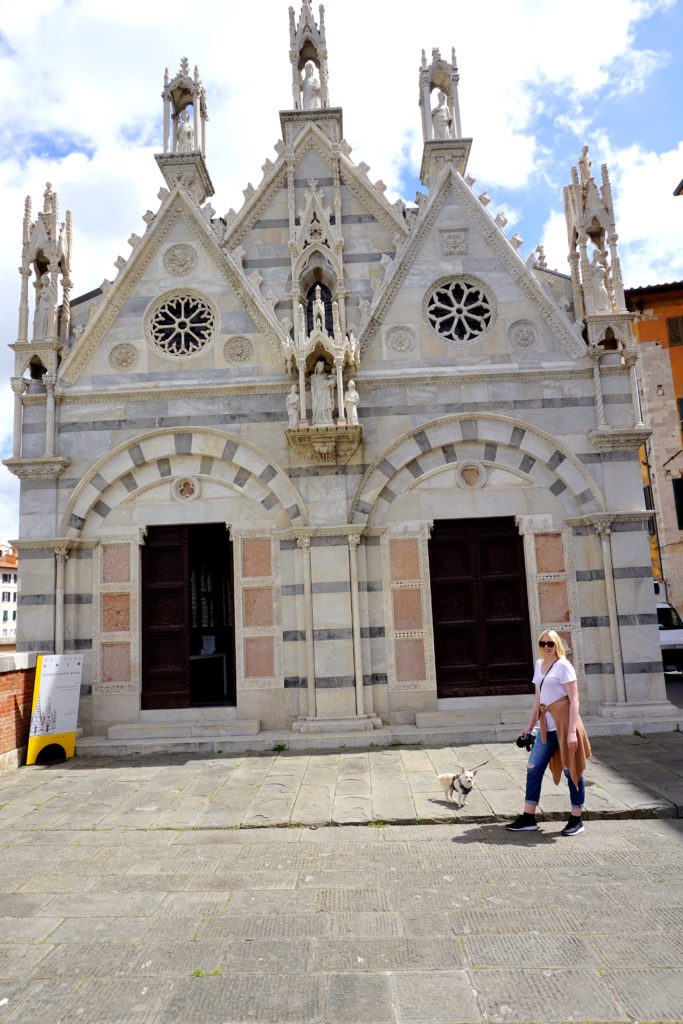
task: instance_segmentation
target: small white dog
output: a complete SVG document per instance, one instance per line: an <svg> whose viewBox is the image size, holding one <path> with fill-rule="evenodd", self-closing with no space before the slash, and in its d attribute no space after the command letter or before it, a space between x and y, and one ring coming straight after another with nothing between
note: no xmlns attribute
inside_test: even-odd
<svg viewBox="0 0 683 1024"><path fill-rule="evenodd" d="M457 803L458 808L464 807L468 797L473 787L475 778L477 774L477 769L470 771L466 771L463 765L461 773L457 774L446 773L438 775L438 779L442 786L447 800L453 802Z"/></svg>

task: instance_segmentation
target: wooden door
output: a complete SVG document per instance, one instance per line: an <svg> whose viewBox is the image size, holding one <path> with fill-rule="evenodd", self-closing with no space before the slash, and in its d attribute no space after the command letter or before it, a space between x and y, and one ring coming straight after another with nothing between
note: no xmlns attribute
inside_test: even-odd
<svg viewBox="0 0 683 1024"><path fill-rule="evenodd" d="M142 553L142 709L185 708L190 706L189 616L188 587L188 528L182 525L149 527Z"/></svg>
<svg viewBox="0 0 683 1024"><path fill-rule="evenodd" d="M524 693L532 691L533 664L531 647L523 543L512 516L475 520L435 521L429 546L437 689L438 698Z"/></svg>

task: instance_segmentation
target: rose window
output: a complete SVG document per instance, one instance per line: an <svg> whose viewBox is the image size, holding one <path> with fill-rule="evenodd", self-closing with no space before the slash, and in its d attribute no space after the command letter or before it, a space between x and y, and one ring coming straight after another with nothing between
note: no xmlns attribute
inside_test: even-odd
<svg viewBox="0 0 683 1024"><path fill-rule="evenodd" d="M184 294L171 297L162 302L153 310L149 319L149 329L154 344L166 354L181 357L192 355L200 350L212 339L217 317L206 301L195 295Z"/></svg>
<svg viewBox="0 0 683 1024"><path fill-rule="evenodd" d="M462 343L470 342L485 332L492 323L494 312L493 305L485 293L481 285L473 281L464 279L446 279L438 284L428 295L425 302L425 311L430 325L435 332L449 340Z"/></svg>

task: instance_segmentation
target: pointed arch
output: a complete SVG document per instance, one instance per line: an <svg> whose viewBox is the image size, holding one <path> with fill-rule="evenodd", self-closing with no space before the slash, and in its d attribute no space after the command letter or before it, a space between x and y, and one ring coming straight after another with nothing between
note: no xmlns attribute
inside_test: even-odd
<svg viewBox="0 0 683 1024"><path fill-rule="evenodd" d="M466 413L439 418L418 426L405 433L379 455L367 469L351 502L349 517L351 523L368 523L379 501L389 503L422 478L441 468L475 458L484 464L507 470L525 478L535 486L544 487L579 514L604 511L604 499L596 482L568 447L550 435L527 422L499 415Z"/></svg>
<svg viewBox="0 0 683 1024"><path fill-rule="evenodd" d="M104 456L91 467L75 489L63 514L62 537L79 538L90 515L97 515L103 521L112 509L130 499L134 494L181 473L188 474L188 456L196 463L195 475L214 479L260 503L266 511L278 508L284 512L290 525L306 525L308 520L305 504L300 493L280 467L273 463L268 454L237 435L209 428L164 428L128 440Z"/></svg>

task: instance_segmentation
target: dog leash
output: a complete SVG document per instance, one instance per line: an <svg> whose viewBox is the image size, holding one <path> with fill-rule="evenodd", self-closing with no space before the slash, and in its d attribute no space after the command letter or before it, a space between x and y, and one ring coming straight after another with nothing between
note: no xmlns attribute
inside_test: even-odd
<svg viewBox="0 0 683 1024"><path fill-rule="evenodd" d="M488 759L487 761L480 764L469 770L472 771L478 770L478 768L482 767L489 763Z"/></svg>

